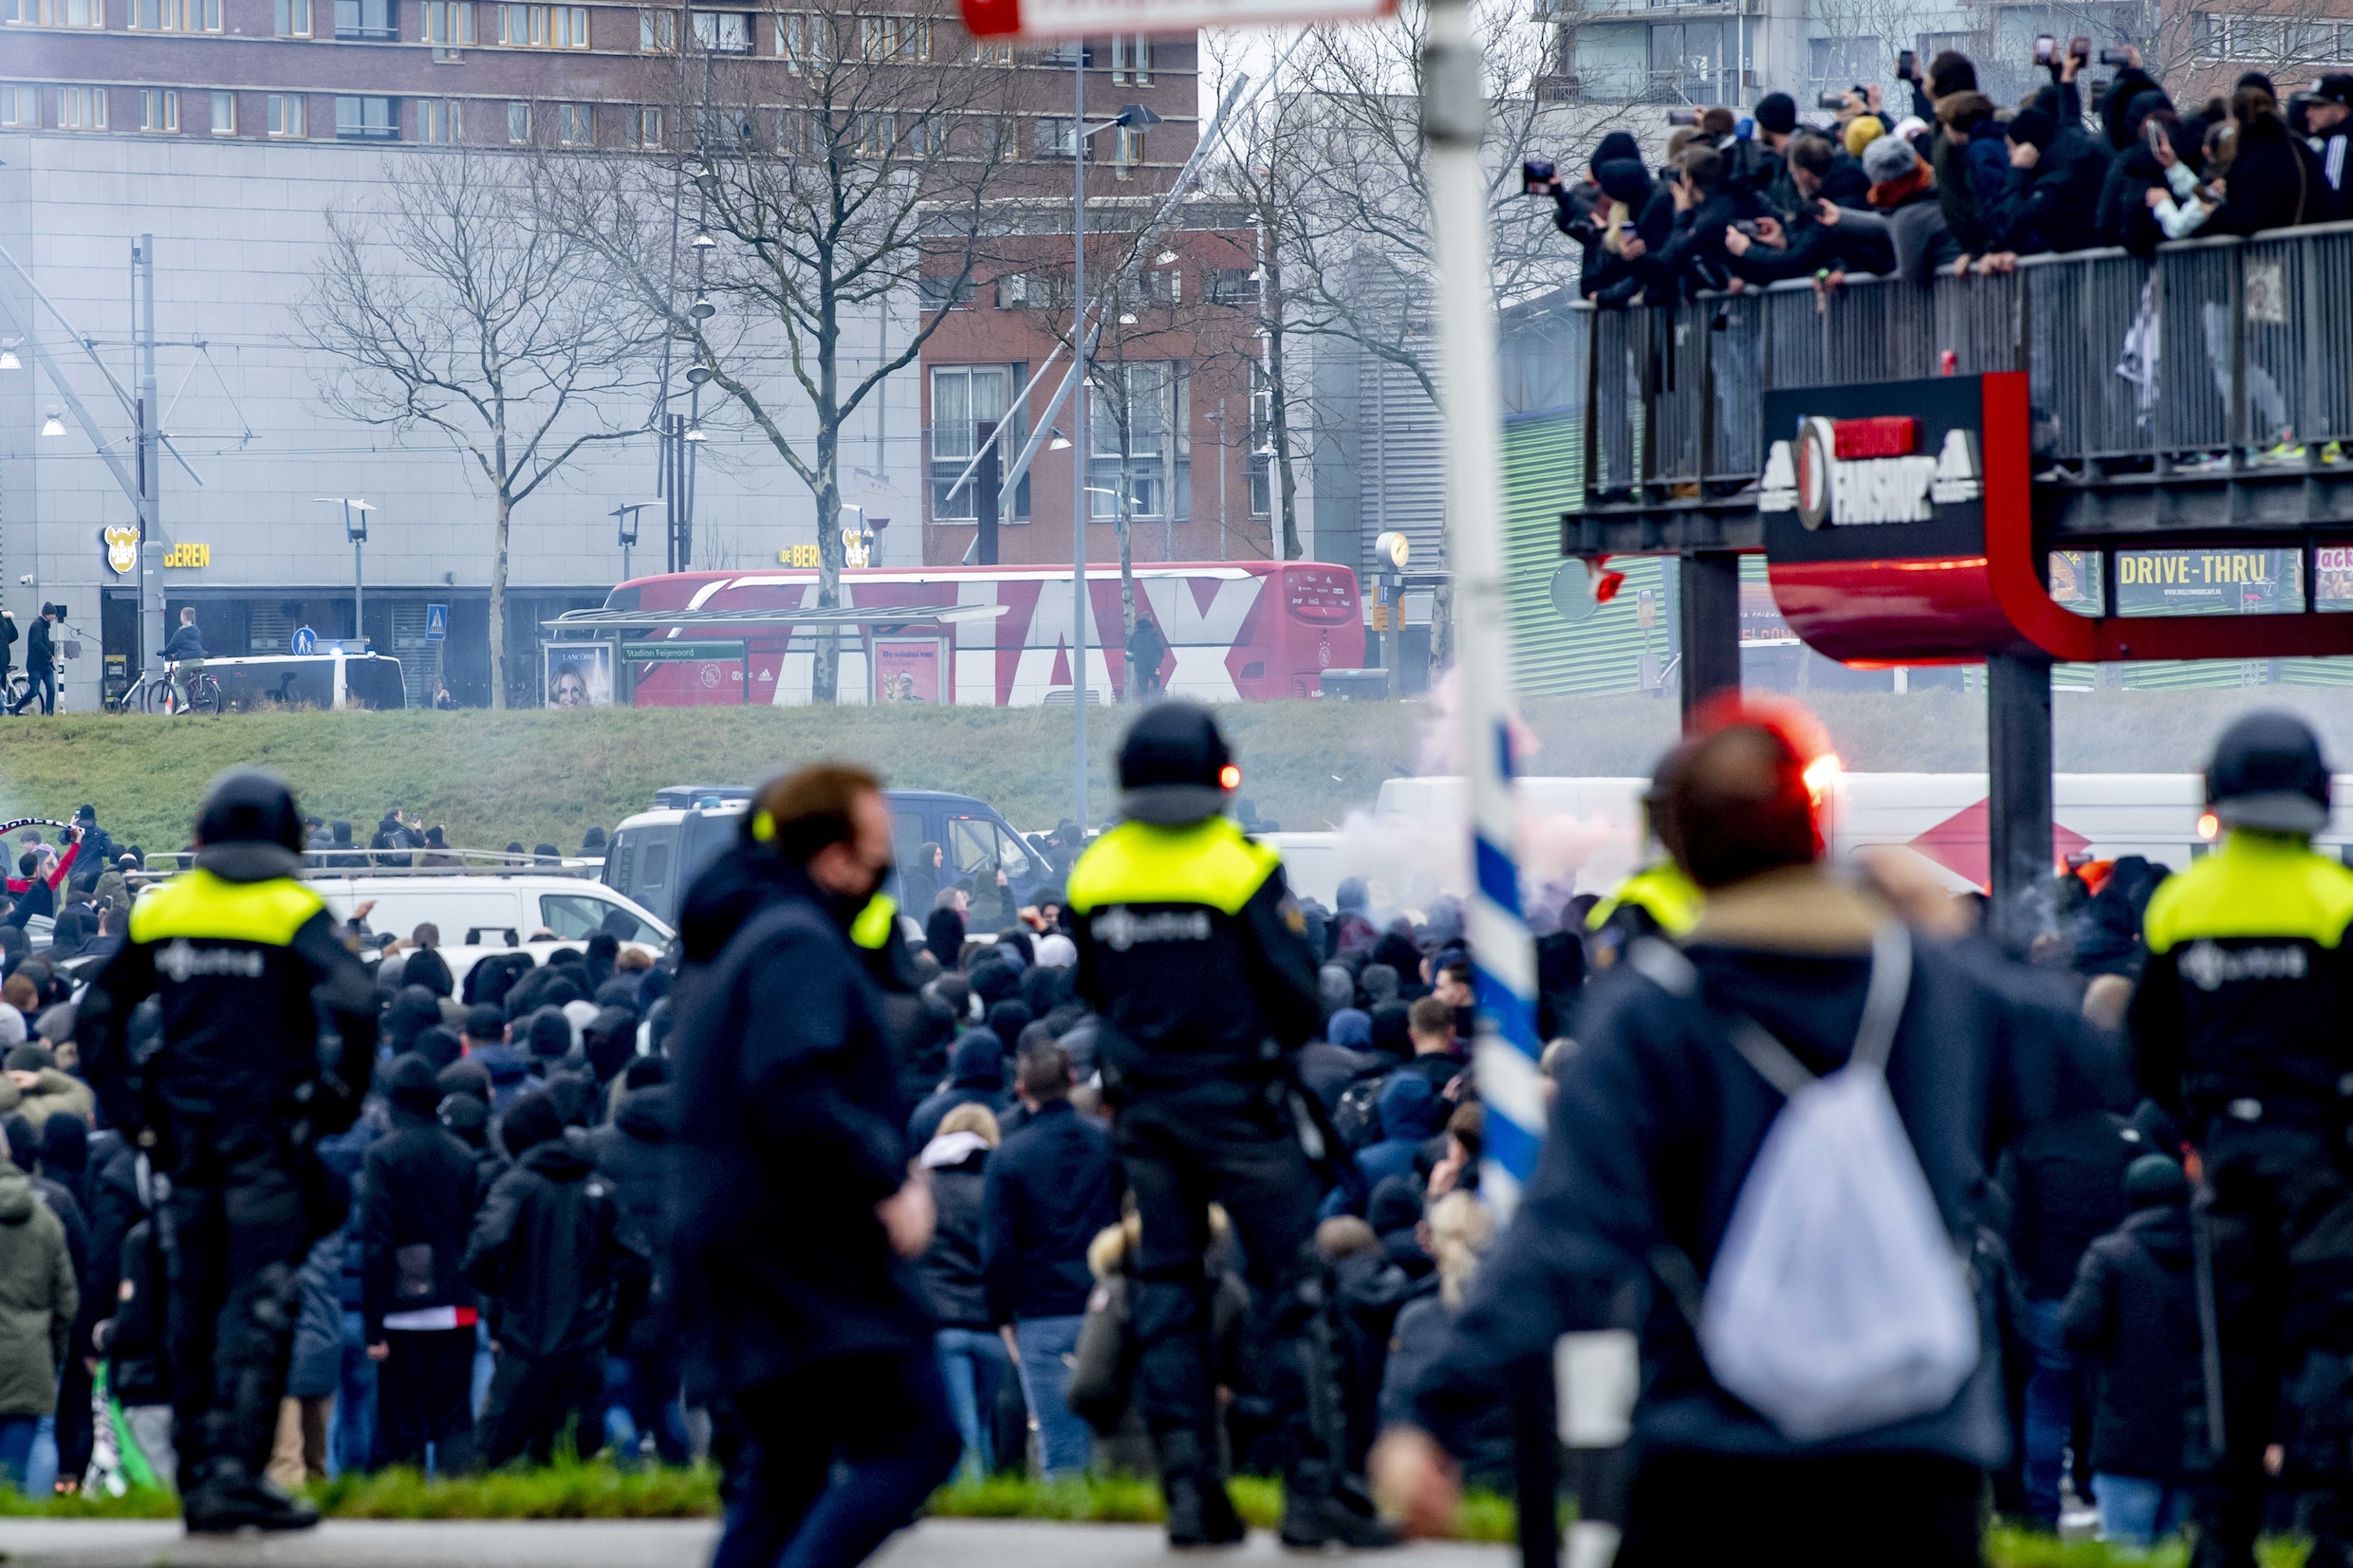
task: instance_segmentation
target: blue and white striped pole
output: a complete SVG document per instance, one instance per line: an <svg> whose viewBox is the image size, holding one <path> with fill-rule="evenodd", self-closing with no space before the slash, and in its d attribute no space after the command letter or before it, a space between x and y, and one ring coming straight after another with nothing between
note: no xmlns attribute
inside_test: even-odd
<svg viewBox="0 0 2353 1568"><path fill-rule="evenodd" d="M1467 0L1434 0L1424 46L1422 115L1437 280L1437 325L1447 415L1446 525L1454 590L1457 690L1474 874L1467 912L1479 1018L1475 1060L1479 1095L1487 1109L1481 1190L1504 1220L1534 1170L1546 1116L1538 1085L1539 1042L1534 1030L1535 958L1520 902L1510 733L1510 697L1496 334L1491 290L1487 177L1480 154L1487 111L1480 58Z"/></svg>

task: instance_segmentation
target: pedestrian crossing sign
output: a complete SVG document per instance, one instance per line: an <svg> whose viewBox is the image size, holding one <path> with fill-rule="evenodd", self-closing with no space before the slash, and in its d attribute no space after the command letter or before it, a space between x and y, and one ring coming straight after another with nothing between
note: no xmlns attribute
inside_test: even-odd
<svg viewBox="0 0 2353 1568"><path fill-rule="evenodd" d="M425 639L431 642L444 641L446 637L448 615L448 605L444 603L427 603Z"/></svg>

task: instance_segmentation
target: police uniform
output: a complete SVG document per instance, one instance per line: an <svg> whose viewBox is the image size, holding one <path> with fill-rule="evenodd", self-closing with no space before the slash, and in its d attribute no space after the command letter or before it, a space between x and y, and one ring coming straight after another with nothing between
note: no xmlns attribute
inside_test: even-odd
<svg viewBox="0 0 2353 1568"><path fill-rule="evenodd" d="M1630 876L1588 912L1585 924L1597 968L1608 968L1631 942L1644 936L1659 936L1671 940L1682 938L1696 923L1705 898L1700 889L1674 861L1664 861Z"/></svg>
<svg viewBox="0 0 2353 1568"><path fill-rule="evenodd" d="M1237 776L1207 714L1186 703L1162 702L1135 723L1120 759L1126 820L1104 835L1072 867L1065 895L1075 926L1080 990L1101 1014L1100 1056L1107 1098L1117 1107L1116 1142L1139 1212L1142 1242L1130 1301L1140 1348L1137 1393L1168 1493L1171 1540L1182 1545L1233 1540L1242 1533L1215 1474L1214 1379L1209 1344L1208 1205L1221 1203L1238 1239L1269 1363L1267 1392L1285 1455L1287 1542L1381 1544L1389 1539L1347 1477L1335 1383L1322 1347L1326 1326L1312 1241L1321 1189L1306 1151L1317 1135L1290 1073L1293 1055L1320 1027L1315 959L1274 851L1247 838L1220 808Z"/></svg>
<svg viewBox="0 0 2353 1568"><path fill-rule="evenodd" d="M263 773L232 773L216 784L199 823L195 867L137 901L125 945L93 978L77 1017L88 1075L111 1122L145 1148L170 1182L157 1212L170 1285L166 1330L182 1500L191 1530L305 1526L317 1517L264 1481L300 1307L299 1268L312 1243L343 1221L343 1197L324 1182L310 1149L317 1138L350 1126L369 1079L377 1034L374 987L316 894L297 879L301 822L283 785ZM134 1061L127 1040L129 1014L150 996L158 999L161 1042L151 1057Z"/></svg>
<svg viewBox="0 0 2353 1568"><path fill-rule="evenodd" d="M2307 835L2325 822L2327 778L2308 731L2284 715L2254 714L2225 734L2209 784L2217 815L2237 822L2218 849L2158 887L2144 913L2148 964L2128 1018L2140 1087L2177 1117L2198 1154L2203 1184L2197 1212L2205 1359L2188 1397L2199 1400L2191 1464L2201 1472L2199 1568L2249 1565L2263 1515L2266 1447L2286 1439L2291 1469L2315 1504L2305 1525L2317 1539L2313 1563L2340 1561L2353 1490L2345 1455L2346 1360L2353 1322L2343 1303L2353 1274L2353 1240L2336 1239L2353 1221L2346 1200L2353 1057L2344 1024L2353 986L2345 937L2353 919L2353 870L2311 849ZM2225 779L2252 755L2257 784L2278 784L2281 754L2307 750L2306 802L2297 811L2278 788L2256 792L2271 804L2234 808Z"/></svg>

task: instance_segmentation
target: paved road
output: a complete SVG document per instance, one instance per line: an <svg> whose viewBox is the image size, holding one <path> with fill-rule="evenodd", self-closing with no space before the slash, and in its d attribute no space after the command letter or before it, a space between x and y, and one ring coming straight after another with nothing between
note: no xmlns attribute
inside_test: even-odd
<svg viewBox="0 0 2353 1568"><path fill-rule="evenodd" d="M710 1522L332 1522L299 1537L188 1539L174 1522L73 1522L0 1518L0 1561L8 1568L704 1568L716 1526ZM955 1520L927 1522L895 1540L875 1560L878 1568L1125 1568L1175 1562L1158 1527ZM1316 1558L1318 1561L1378 1563L1387 1568L1509 1568L1513 1556L1501 1547L1420 1543L1394 1553ZM1219 1563L1299 1561L1280 1549L1271 1532L1255 1531L1245 1548L1208 1559Z"/></svg>

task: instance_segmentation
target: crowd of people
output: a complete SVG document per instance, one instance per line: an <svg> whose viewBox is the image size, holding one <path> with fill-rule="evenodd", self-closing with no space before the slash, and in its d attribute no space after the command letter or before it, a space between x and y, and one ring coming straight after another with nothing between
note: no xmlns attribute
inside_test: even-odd
<svg viewBox="0 0 2353 1568"><path fill-rule="evenodd" d="M2286 93L2269 75L2250 70L2214 95L2180 102L2144 68L2138 49L2111 51L2118 64L2084 101L2089 40L2049 49L2048 83L2009 107L1981 92L1976 65L1959 51L1940 51L1920 69L1907 51L1901 66L1909 111L1884 104L1876 85L1845 94L1834 117L1806 124L1788 93L1767 94L1748 120L1714 106L1670 136L1663 165L1653 173L1632 133L1613 131L1598 143L1583 179L1535 179L1555 197L1559 228L1583 245L1582 294L1601 304L1664 304L1695 294L1807 278L1828 286L1849 274L1891 274L1919 285L1936 275L2008 271L2021 256L2115 246L2145 257L2163 242L2197 235L2238 235L2353 216L2346 156L2353 145L2353 74L2325 74L2309 91Z"/></svg>
<svg viewBox="0 0 2353 1568"><path fill-rule="evenodd" d="M289 1317L282 1397L259 1412L189 1384L197 1350L159 1302L193 1286L188 1193L159 1195L141 1118L214 1118L238 1072L185 1017L127 1005L168 981L261 980L264 967L174 937L185 905L236 895L234 842L156 899L80 1002L51 960L11 945L0 960L0 1475L38 1487L165 1477L194 1432L215 1487L239 1422L265 1421L273 1483L405 1463L445 1473L612 1448L624 1465L712 1454L729 1473L729 1561L857 1561L952 1472L1158 1473L1178 1545L1238 1540L1224 1476L1281 1474L1288 1543L1376 1546L1395 1539L1356 1479L1371 1472L1409 1527L1436 1527L1466 1481L1510 1486L1521 1393L1564 1333L1626 1338L1631 1465L1584 1471L1579 1515L1631 1564L1713 1560L1775 1528L1803 1529L1827 1561L1976 1562L1985 1506L2053 1529L2070 1485L2122 1544L2196 1524L2198 1564L2245 1568L2259 1528L2300 1529L2341 1553L2353 1486L2342 1437L2353 1395L2341 1348L2343 1087L2333 1047L2310 1042L2338 998L2353 874L2308 847L2327 816L2329 777L2309 731L2280 714L2234 725L2207 774L2224 844L2181 874L2135 859L2070 865L2031 951L2005 954L1976 896L1954 897L1900 856L1828 869L1808 773L1821 745L1801 713L1754 703L1720 707L1662 762L1645 806L1664 858L1605 897L1539 898L1536 978L1549 1138L1505 1229L1481 1178L1491 1094L1473 1059L1473 969L1459 906L1385 911L1352 878L1328 909L1287 895L1276 861L1227 818L1231 757L1207 717L1180 703L1147 709L1121 755L1124 819L1069 863L1064 884L991 930L937 897L920 926L880 892L893 860L886 808L865 774L819 766L766 785L659 956L602 934L548 955L491 954L454 976L429 926L390 948L315 916L292 935L365 1085L309 1148L324 1191L284 1201L315 1217L276 1291ZM216 1518L299 1524L300 1504L248 1489ZM127 1065L177 1052L209 1073L156 1088ZM210 1156L178 1152L190 1188Z"/></svg>

